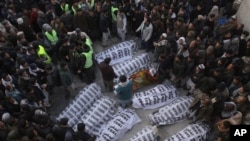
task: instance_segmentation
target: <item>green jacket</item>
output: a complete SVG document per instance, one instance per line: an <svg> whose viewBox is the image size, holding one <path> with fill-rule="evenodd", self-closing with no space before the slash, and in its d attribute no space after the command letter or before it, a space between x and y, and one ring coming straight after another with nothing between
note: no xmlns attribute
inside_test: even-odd
<svg viewBox="0 0 250 141"><path fill-rule="evenodd" d="M118 84L118 86L115 90L117 94L118 99L123 100L130 100L132 98L133 94L132 90L133 88L133 84L132 80L129 80L123 84Z"/></svg>

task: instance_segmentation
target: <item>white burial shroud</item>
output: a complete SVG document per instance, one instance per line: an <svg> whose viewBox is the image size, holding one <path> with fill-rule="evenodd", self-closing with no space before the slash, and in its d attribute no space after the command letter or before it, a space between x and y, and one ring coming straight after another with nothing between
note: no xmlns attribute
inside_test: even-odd
<svg viewBox="0 0 250 141"><path fill-rule="evenodd" d="M110 66L111 65L112 65L123 62L127 60L132 58L133 57L133 53L136 51L137 47L136 42L133 40L128 40L130 41L125 41L115 45L110 48L105 50L101 52L96 54L95 57L95 58L99 65L105 58L111 58Z"/></svg>
<svg viewBox="0 0 250 141"><path fill-rule="evenodd" d="M163 107L160 108L160 109L153 113L149 115L150 122L154 125L165 125L172 124L183 121L185 119L186 119L190 112L188 108L189 108L190 105L194 98L190 96L182 96L174 99L174 100L167 104Z"/></svg>
<svg viewBox="0 0 250 141"><path fill-rule="evenodd" d="M200 122L198 123L197 123L189 125L182 130L177 133L169 138L164 140L165 141L206 141L206 140L210 134L211 129L208 127L210 126L204 123Z"/></svg>
<svg viewBox="0 0 250 141"><path fill-rule="evenodd" d="M124 109L120 111L115 115L112 118L100 131L101 131L97 137L96 141L116 141L120 139L120 138L124 136L124 134L136 124L140 122L141 122L141 120L135 111L136 110L128 109Z"/></svg>
<svg viewBox="0 0 250 141"><path fill-rule="evenodd" d="M89 134L97 136L100 131L101 127L108 122L117 111L117 109L115 105L115 101L107 97L103 97L95 102L93 106L85 113L81 116L81 121L78 122L83 122L85 125L85 129Z"/></svg>
<svg viewBox="0 0 250 141"><path fill-rule="evenodd" d="M96 100L97 100L104 96L101 93L101 87L95 83L93 83L89 85L85 87L84 87L72 101L57 117L56 120L60 120L61 118L65 117L69 119L68 124L72 127L78 123L80 116L84 114L88 109L92 107Z"/></svg>
<svg viewBox="0 0 250 141"><path fill-rule="evenodd" d="M171 84L167 82L164 83L159 85L158 85L153 88L142 92L138 92L134 93L133 100L132 98L134 108L152 109L158 108L165 105L170 102L179 95L179 93L175 87Z"/></svg>
<svg viewBox="0 0 250 141"><path fill-rule="evenodd" d="M132 137L127 141L157 141L158 134L159 136L158 130L156 126L147 126L145 127L140 131L136 133L136 134Z"/></svg>

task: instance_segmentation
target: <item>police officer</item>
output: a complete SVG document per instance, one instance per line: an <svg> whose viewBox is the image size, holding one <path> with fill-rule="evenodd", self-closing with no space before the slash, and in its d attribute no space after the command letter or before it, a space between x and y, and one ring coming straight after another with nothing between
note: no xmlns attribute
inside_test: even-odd
<svg viewBox="0 0 250 141"><path fill-rule="evenodd" d="M38 44L36 42L32 44L33 47L36 51L37 55L41 62L44 68L45 65L48 65L52 63L52 59L51 58L48 54L45 49L42 45Z"/></svg>
<svg viewBox="0 0 250 141"><path fill-rule="evenodd" d="M57 33L51 26L47 26L46 29L45 35L48 40L53 47L55 46L58 41L58 38Z"/></svg>
<svg viewBox="0 0 250 141"><path fill-rule="evenodd" d="M82 47L82 52L80 56L79 65L77 73L79 74L81 79L83 80L84 78L85 77L87 85L88 84L90 84L94 82L95 78L94 61L94 56L93 52L90 48L89 46L84 43L82 45L83 49Z"/></svg>
<svg viewBox="0 0 250 141"><path fill-rule="evenodd" d="M67 14L71 14L71 9L69 4L64 1L66 0L61 0L60 6L62 11L66 13Z"/></svg>

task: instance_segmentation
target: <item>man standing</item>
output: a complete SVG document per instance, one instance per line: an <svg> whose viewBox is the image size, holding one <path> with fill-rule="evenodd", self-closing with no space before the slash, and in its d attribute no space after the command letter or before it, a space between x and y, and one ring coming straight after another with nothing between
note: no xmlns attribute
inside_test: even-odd
<svg viewBox="0 0 250 141"><path fill-rule="evenodd" d="M123 10L124 9L119 9L117 15L117 30L118 36L122 39L120 40L125 41L127 29L127 18Z"/></svg>
<svg viewBox="0 0 250 141"><path fill-rule="evenodd" d="M158 41L153 42L154 48L155 46L154 55L154 60L155 58L154 62L158 62L158 61L160 54L164 53L166 49L167 45L168 42L166 38L167 38L167 34L166 33L162 33Z"/></svg>
<svg viewBox="0 0 250 141"><path fill-rule="evenodd" d="M102 33L102 46L105 47L107 46L107 41L110 34L109 24L108 17L108 11L105 9L104 9L100 16L100 24L99 22L100 26L100 30Z"/></svg>
<svg viewBox="0 0 250 141"><path fill-rule="evenodd" d="M103 62L100 63L99 67L102 74L102 76L105 88L109 89L108 90L108 91L112 91L114 86L114 81L113 83L114 78L117 78L117 75L115 73L113 68L111 68L113 67L109 65L111 60L111 58L105 58Z"/></svg>
<svg viewBox="0 0 250 141"><path fill-rule="evenodd" d="M55 31L56 30L51 27L51 26L47 26L46 29L45 36L53 47L55 47L56 43L57 45L58 39L57 32Z"/></svg>
<svg viewBox="0 0 250 141"><path fill-rule="evenodd" d="M142 31L141 32L141 49L146 49L147 52L149 49L149 40L151 39L153 30L153 26L150 21L150 18L148 16L144 16L144 20L138 28L137 28L136 32Z"/></svg>
<svg viewBox="0 0 250 141"><path fill-rule="evenodd" d="M122 108L126 108L126 107L131 105L132 103L132 97L133 93L132 88L133 88L133 84L132 80L128 80L126 76L124 75L123 75L119 77L119 83L117 87L115 88L114 92L117 96L119 100L120 105Z"/></svg>
<svg viewBox="0 0 250 141"><path fill-rule="evenodd" d="M87 33L88 31L88 19L87 14L89 14L81 9L77 9L77 12L74 16L74 22L73 20L75 30L76 28L80 28L81 31Z"/></svg>
<svg viewBox="0 0 250 141"><path fill-rule="evenodd" d="M74 94L73 93L75 89L74 80L73 75L70 70L67 63L65 62L61 62L59 70L59 74L61 82L67 92L67 95L66 93L65 98L68 98L71 94L72 98Z"/></svg>
<svg viewBox="0 0 250 141"><path fill-rule="evenodd" d="M79 67L77 72L80 76L82 80L84 76L86 79L86 83L89 84L93 83L95 79L94 60L93 62L94 55L93 57L93 52L88 45L84 44L83 43L83 48L82 52L80 56L80 58L79 62L80 60Z"/></svg>
<svg viewBox="0 0 250 141"><path fill-rule="evenodd" d="M52 64L52 60L50 56L48 54L43 46L36 43L33 43L33 47L35 51L36 50L37 55L40 60L42 63L41 65L44 67L46 65Z"/></svg>
<svg viewBox="0 0 250 141"><path fill-rule="evenodd" d="M78 123L77 126L77 130L73 136L76 141L81 141L79 140L84 141L88 141L93 139L94 141L95 137L90 137L92 136L88 134L85 130L85 124L83 123Z"/></svg>

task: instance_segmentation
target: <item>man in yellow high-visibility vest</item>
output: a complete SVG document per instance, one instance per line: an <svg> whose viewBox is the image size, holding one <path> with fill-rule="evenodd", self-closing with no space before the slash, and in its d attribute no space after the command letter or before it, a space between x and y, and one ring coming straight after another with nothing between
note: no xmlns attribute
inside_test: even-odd
<svg viewBox="0 0 250 141"><path fill-rule="evenodd" d="M95 79L94 61L94 55L89 46L85 44L82 44L83 48L80 58L79 62L80 61L77 73L79 74L81 79L83 80L84 78L86 79L86 83L89 84L93 83Z"/></svg>
<svg viewBox="0 0 250 141"><path fill-rule="evenodd" d="M45 36L52 46L55 46L57 44L58 40L57 32L50 26L47 26L46 29Z"/></svg>
<svg viewBox="0 0 250 141"><path fill-rule="evenodd" d="M116 7L112 5L111 7L111 11L112 25L112 31L111 29L112 34L116 36L117 34L117 13L119 9Z"/></svg>
<svg viewBox="0 0 250 141"><path fill-rule="evenodd" d="M79 2L77 1L75 1L72 6L71 8L73 13L73 15L77 14L77 10L82 8L81 7L81 6Z"/></svg>
<svg viewBox="0 0 250 141"><path fill-rule="evenodd" d="M71 14L71 10L70 5L65 2L65 0L61 0L60 4L61 10L67 14Z"/></svg>
<svg viewBox="0 0 250 141"><path fill-rule="evenodd" d="M77 36L77 40L83 41L83 42L89 46L92 52L94 52L93 48L93 44L91 39L90 38L86 33L81 31L80 28L76 28L75 30L71 32L67 32L67 35L71 36L71 35L75 34Z"/></svg>
<svg viewBox="0 0 250 141"><path fill-rule="evenodd" d="M33 47L36 51L37 55L42 62L42 64L45 65L43 66L48 65L52 63L52 59L51 58L48 54L43 46L36 43L33 43Z"/></svg>

